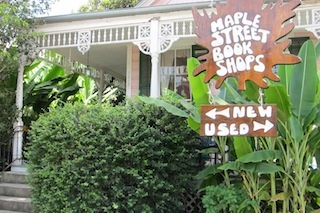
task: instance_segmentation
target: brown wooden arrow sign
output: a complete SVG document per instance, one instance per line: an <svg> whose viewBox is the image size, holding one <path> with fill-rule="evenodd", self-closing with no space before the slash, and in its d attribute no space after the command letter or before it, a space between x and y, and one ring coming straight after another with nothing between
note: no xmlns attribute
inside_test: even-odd
<svg viewBox="0 0 320 213"><path fill-rule="evenodd" d="M277 126L276 105L205 105L201 107L201 114L200 135L203 136L277 136Z"/></svg>

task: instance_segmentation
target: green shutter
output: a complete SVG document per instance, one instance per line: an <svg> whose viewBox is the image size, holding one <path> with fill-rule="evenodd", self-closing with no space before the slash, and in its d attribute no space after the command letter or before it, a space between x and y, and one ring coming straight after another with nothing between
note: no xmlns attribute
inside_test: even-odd
<svg viewBox="0 0 320 213"><path fill-rule="evenodd" d="M141 52L140 53L140 76L139 85L140 95L143 95L150 96L150 92L151 76L151 70L152 66L151 61L151 57L150 55L146 55Z"/></svg>

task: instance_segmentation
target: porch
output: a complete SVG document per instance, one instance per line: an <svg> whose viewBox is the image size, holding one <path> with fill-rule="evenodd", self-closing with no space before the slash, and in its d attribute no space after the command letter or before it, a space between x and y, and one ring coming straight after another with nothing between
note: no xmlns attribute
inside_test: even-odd
<svg viewBox="0 0 320 213"><path fill-rule="evenodd" d="M149 95L157 98L161 92L160 73L161 67L166 65L161 64L162 54L170 51L189 50L189 58L192 54L192 46L196 37L194 33L195 24L193 20L191 9L194 5L197 9L214 10L207 1L201 3L193 3L148 7L120 9L100 12L64 15L65 16L45 17L41 19L45 24L39 26L38 31L43 33L38 37L39 51L38 57L57 65L64 67L67 71L81 73L94 79L98 86L100 95L109 84L125 89L127 97L132 97L138 94L141 90L142 71L141 54L150 56L149 79L150 84ZM296 26L294 30L288 37L308 37L312 39L320 39L320 3L304 3L296 10L297 16L292 20ZM13 160L22 158L22 120L16 124L13 148ZM14 163L13 171L21 165L23 161L19 160ZM175 71L178 66L176 62L171 64ZM50 54L47 50L53 51L58 54Z"/></svg>
<svg viewBox="0 0 320 213"><path fill-rule="evenodd" d="M190 49L193 44L196 37L194 30L195 26L191 11L192 5L199 9L211 10L210 6L206 3L171 5L142 8L121 9L117 10L84 14L73 14L66 16L48 17L43 20L47 23L39 28L39 31L44 32L43 36L38 37L38 42L41 50L39 57L64 67L68 70L81 73L89 76L96 80L98 84L103 84L101 88L110 83L110 79L114 78L114 85L126 89L127 96L131 97L139 93L139 88L137 86L139 78L139 52L151 56L152 70L150 95L156 97L160 95L159 71L161 54L169 50L182 49ZM296 27L289 37L295 37L306 36L312 39L320 39L320 3L316 4L304 4L296 10L296 17L292 19ZM51 50L59 54L52 58L44 50Z"/></svg>

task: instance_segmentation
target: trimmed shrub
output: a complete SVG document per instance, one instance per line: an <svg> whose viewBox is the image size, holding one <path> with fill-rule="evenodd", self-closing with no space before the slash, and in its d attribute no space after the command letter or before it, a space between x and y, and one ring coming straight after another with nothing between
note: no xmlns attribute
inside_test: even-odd
<svg viewBox="0 0 320 213"><path fill-rule="evenodd" d="M62 108L53 109L42 115L37 121L33 122L30 130L31 142L28 152L30 176L29 181L32 188L32 199L37 212L182 212L184 208L181 199L183 194L191 190L195 184L192 178L196 172L195 149L197 142L195 134L187 125L184 119L175 117L158 107L135 102L125 106L109 107L102 106L66 105Z"/></svg>

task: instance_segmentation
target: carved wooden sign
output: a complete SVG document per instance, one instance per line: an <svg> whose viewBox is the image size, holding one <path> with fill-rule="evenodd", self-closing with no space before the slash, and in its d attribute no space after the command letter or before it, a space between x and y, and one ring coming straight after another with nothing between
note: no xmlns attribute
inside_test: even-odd
<svg viewBox="0 0 320 213"><path fill-rule="evenodd" d="M225 5L216 2L216 12L212 12L210 17L205 9L202 16L194 7L192 10L196 26L195 32L198 37L196 43L206 48L209 52L199 58L203 63L196 67L193 74L197 75L202 72L206 71L204 82L208 83L212 77L217 76L216 88L219 88L225 79L229 77L235 77L238 81L238 90L246 90L245 83L248 79L262 88L269 87L264 78L267 78L274 81L280 81L279 77L271 70L273 66L279 64L294 64L300 62L300 58L290 54L285 54L284 51L291 43L291 39L285 39L279 40L292 31L294 27L294 23L285 22L295 16L294 9L300 4L300 0L292 0L288 3L284 3L280 0L275 3L270 3L264 6L264 0L227 0Z"/></svg>
<svg viewBox="0 0 320 213"><path fill-rule="evenodd" d="M200 135L203 136L277 136L277 126L276 105L202 105L201 108L201 114Z"/></svg>

